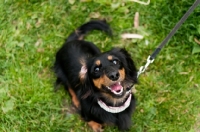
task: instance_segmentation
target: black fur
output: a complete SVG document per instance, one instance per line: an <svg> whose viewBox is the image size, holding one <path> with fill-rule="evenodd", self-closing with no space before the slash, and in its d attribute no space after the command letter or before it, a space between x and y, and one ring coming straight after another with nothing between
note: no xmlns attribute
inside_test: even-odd
<svg viewBox="0 0 200 132"><path fill-rule="evenodd" d="M97 46L90 42L82 40L85 34L92 30L99 30L104 31L110 35L112 34L109 25L105 21L97 20L95 21L91 21L79 27L75 32L71 33L64 44L59 50L56 55L56 60L54 65L54 69L57 77L56 85L63 84L67 91L70 87L74 91L80 103L79 109L81 115L84 120L88 122L92 121L96 122L100 124L113 124L117 126L120 130L128 130L131 125L131 115L135 107L135 99L132 93L132 97L131 101L130 106L123 111L119 113L112 113L108 112L101 108L97 102L100 99L104 101L108 105L114 106L118 106L122 105L119 98L125 98L125 92L129 90L137 81L137 71L133 61L130 55L125 49L117 48L112 49L109 51L102 53ZM116 95L109 91L106 87L106 85L112 86L117 78L122 78L121 82L124 88L124 92L120 95ZM98 131L98 129L93 129L94 131ZM117 100L117 103L112 102ZM124 75L124 78L120 77Z"/></svg>

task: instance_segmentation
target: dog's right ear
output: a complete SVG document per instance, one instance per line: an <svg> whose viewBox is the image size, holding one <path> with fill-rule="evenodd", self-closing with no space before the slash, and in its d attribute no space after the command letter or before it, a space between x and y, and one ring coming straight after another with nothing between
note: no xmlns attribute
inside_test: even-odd
<svg viewBox="0 0 200 132"><path fill-rule="evenodd" d="M133 60L132 59L130 54L123 48L115 48L111 51L116 54L114 55L117 56L119 58L120 58L121 61L125 61L125 63L123 63L127 65L124 65L126 68L126 74L130 76L132 80L134 80L135 83L137 83L137 70Z"/></svg>
<svg viewBox="0 0 200 132"><path fill-rule="evenodd" d="M127 63L128 69L128 71L127 71L129 75L130 77L131 75L131 78L135 81L133 82L137 83L137 70L133 60L132 59L130 54L124 49L120 49L120 53L122 53L125 57Z"/></svg>

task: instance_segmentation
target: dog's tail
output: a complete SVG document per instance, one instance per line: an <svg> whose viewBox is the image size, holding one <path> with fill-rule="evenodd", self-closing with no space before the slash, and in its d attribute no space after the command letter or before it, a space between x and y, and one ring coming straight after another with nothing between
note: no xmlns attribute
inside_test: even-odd
<svg viewBox="0 0 200 132"><path fill-rule="evenodd" d="M105 20L94 20L90 21L84 24L77 29L77 30L70 34L68 38L67 37L67 42L75 40L82 40L87 33L93 30L98 30L106 32L108 35L112 36L112 32L109 26Z"/></svg>

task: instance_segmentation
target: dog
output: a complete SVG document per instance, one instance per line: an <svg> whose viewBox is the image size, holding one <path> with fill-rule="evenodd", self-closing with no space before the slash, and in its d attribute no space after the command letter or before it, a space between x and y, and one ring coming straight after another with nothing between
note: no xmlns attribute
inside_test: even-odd
<svg viewBox="0 0 200 132"><path fill-rule="evenodd" d="M102 53L98 47L94 43L83 40L85 35L94 30L99 30L106 33L112 37L112 32L109 26L105 20L91 20L81 26L75 31L70 34L63 45L56 54L56 57L54 65L54 69L57 79L54 86L63 85L69 93L71 97L72 103L77 109L82 117L88 124L94 132L102 132L105 125L113 125L117 126L119 130L129 130L132 124L131 119L131 115L135 109L136 101L135 97L131 91L133 85L137 83L137 70L135 65L129 53L123 48L114 48L109 51Z"/></svg>

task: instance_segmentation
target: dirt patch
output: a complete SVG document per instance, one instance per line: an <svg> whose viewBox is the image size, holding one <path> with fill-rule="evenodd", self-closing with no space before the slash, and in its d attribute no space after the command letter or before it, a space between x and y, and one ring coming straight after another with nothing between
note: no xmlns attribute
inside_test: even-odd
<svg viewBox="0 0 200 132"><path fill-rule="evenodd" d="M197 115L197 120L195 124L194 130L196 131L194 132L200 132L200 114Z"/></svg>

